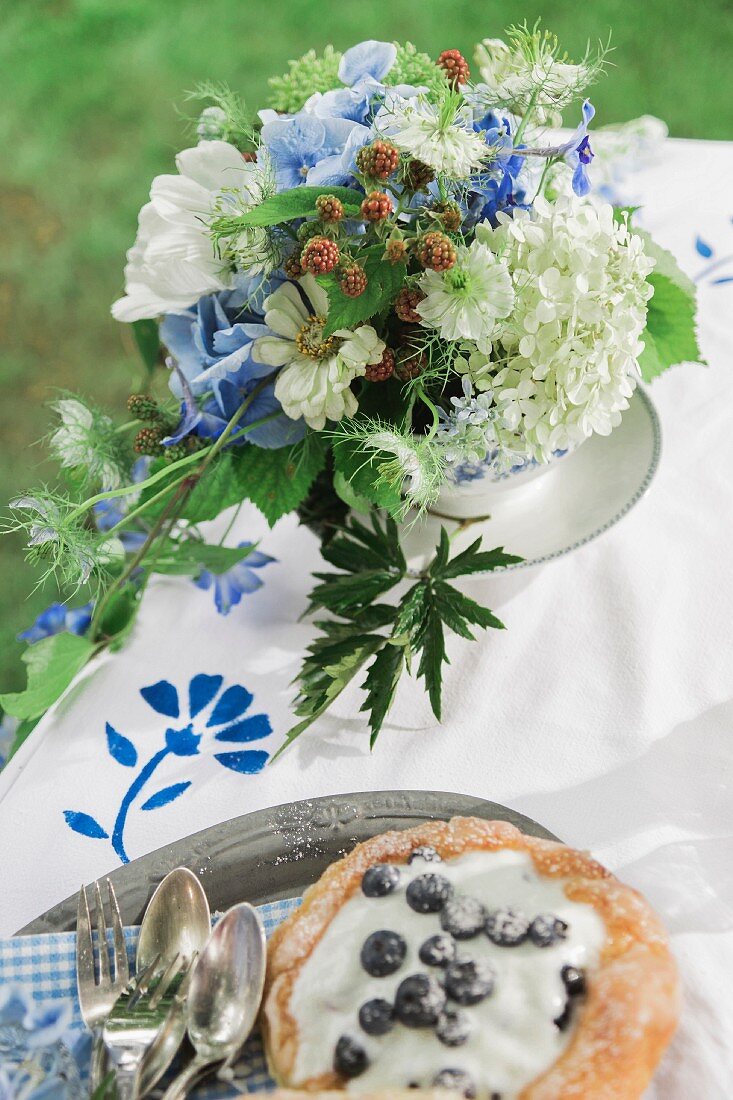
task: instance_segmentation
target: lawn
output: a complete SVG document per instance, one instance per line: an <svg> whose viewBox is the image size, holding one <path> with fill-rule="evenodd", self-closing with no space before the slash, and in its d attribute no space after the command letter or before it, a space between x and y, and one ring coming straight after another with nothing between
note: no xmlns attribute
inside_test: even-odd
<svg viewBox="0 0 733 1100"><path fill-rule="evenodd" d="M124 253L134 238L136 217L154 174L169 171L185 136L184 92L206 77L230 83L253 108L264 104L266 77L284 70L288 59L331 41L340 49L364 38L409 39L436 57L442 48L457 47L469 56L477 39L499 35L509 22L539 17L557 32L571 55L582 53L586 40L612 36L614 68L592 94L601 125L650 112L666 119L674 136L733 139L733 101L720 92L733 50L733 15L729 0L597 0L581 7L576 0L514 3L507 0L403 0L397 4L288 0L28 0L4 4L0 18L0 67L6 89L0 127L4 155L0 164L0 447L0 511L13 494L47 475L42 445L32 446L49 429L46 405L57 389L77 389L120 411L138 373L127 332L109 317L109 304L121 291ZM21 680L15 636L56 594L49 588L27 597L35 582L18 541L10 535L0 540L0 686L17 688Z"/></svg>

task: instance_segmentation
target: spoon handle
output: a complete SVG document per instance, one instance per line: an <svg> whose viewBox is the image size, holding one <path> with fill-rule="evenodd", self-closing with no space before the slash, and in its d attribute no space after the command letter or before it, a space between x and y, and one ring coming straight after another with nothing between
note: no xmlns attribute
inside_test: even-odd
<svg viewBox="0 0 733 1100"><path fill-rule="evenodd" d="M183 1100L191 1088L214 1067L220 1065L221 1059L209 1059L198 1054L172 1082L164 1094L162 1100Z"/></svg>

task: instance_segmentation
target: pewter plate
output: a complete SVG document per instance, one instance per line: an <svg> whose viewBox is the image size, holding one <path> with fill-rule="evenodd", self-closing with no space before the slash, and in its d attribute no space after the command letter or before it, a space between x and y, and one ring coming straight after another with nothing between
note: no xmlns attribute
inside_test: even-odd
<svg viewBox="0 0 733 1100"><path fill-rule="evenodd" d="M454 816L475 816L488 820L507 820L529 835L556 840L553 834L529 818L500 804L461 794L426 791L380 791L321 797L253 812L199 832L142 857L110 873L126 926L139 923L150 895L167 872L177 866L186 866L199 876L208 896L212 911L224 910L242 900L257 904L301 895L333 861L341 857L358 843L387 830L404 829L427 820L446 820ZM20 930L18 935L73 931L76 926L77 895L55 906Z"/></svg>

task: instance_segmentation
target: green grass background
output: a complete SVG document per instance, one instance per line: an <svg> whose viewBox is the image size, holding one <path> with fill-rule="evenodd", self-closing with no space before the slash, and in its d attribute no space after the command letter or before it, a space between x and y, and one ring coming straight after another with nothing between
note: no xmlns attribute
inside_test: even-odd
<svg viewBox="0 0 733 1100"><path fill-rule="evenodd" d="M331 41L340 49L366 38L410 40L435 57L444 48L460 48L468 58L481 37L498 36L509 22L541 16L573 56L582 52L587 38L604 40L611 29L614 66L593 93L599 125L651 112L666 119L674 136L733 139L733 97L725 93L733 50L733 8L728 0L593 0L589 3L496 0L186 0L0 0L0 82L3 88L0 115L0 490L0 511L12 494L49 475L42 446L31 446L48 431L48 402L55 387L76 389L120 411L138 373L126 329L110 320L109 305L122 289L123 254L134 238L137 214L155 174L172 170L174 153L184 142L184 126L176 107L183 107L183 92L206 78L229 82L253 109L264 104L266 77L284 70L288 59ZM24 563L20 541L8 535L0 540L0 687L18 687L22 680L15 636L55 594L50 587L27 598L37 578Z"/></svg>

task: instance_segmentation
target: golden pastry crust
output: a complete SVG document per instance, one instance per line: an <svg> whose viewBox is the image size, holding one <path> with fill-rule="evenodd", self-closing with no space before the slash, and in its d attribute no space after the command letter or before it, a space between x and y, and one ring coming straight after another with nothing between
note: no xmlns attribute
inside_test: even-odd
<svg viewBox="0 0 733 1100"><path fill-rule="evenodd" d="M291 1084L298 1043L297 1026L289 1011L291 989L302 967L341 906L359 889L364 872L378 862L404 863L414 847L432 845L445 860L467 852L508 848L528 852L539 875L565 878L564 889L569 900L590 904L604 920L607 936L571 1041L556 1062L522 1091L519 1100L632 1100L641 1096L676 1026L680 1009L677 971L664 929L642 896L621 883L588 854L555 842L527 836L506 822L457 817L448 822L430 822L402 832L388 832L362 843L343 859L331 865L306 893L301 907L276 929L269 943L263 1019L266 1047L273 1076L284 1085ZM298 1085L309 1093L345 1088L346 1082L333 1071Z"/></svg>

